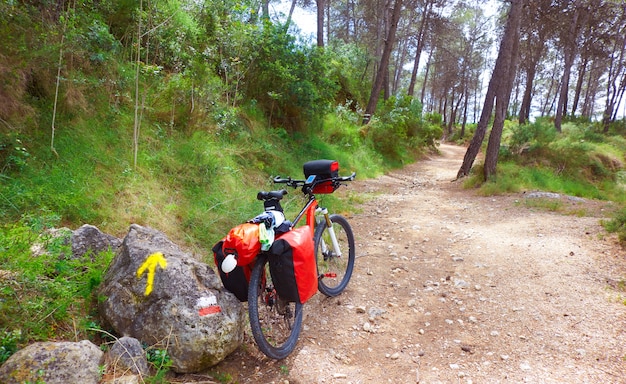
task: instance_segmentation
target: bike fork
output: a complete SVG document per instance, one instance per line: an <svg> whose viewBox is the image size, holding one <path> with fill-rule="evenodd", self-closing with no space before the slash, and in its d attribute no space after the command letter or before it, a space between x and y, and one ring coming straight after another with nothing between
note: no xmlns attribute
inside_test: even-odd
<svg viewBox="0 0 626 384"><path fill-rule="evenodd" d="M323 216L327 226L333 247L335 257L341 257L341 250L339 246L335 232L327 208L318 208L319 211ZM322 248L327 248L326 247L322 240ZM326 251L326 249L322 250Z"/></svg>

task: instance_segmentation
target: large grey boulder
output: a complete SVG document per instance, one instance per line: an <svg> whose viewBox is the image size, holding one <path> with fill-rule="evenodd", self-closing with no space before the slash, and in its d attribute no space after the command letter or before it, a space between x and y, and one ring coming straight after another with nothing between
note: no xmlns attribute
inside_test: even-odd
<svg viewBox="0 0 626 384"><path fill-rule="evenodd" d="M32 344L16 352L0 368L0 383L7 384L35 383L60 384L78 383L85 384L97 384L100 380L100 367L103 362L104 353L95 345L86 339L80 342L41 342Z"/></svg>
<svg viewBox="0 0 626 384"><path fill-rule="evenodd" d="M133 224L107 271L98 293L105 298L99 305L99 311L104 320L120 335L133 337L148 345L167 350L173 364L172 369L177 372L197 372L217 364L242 344L245 318L241 304L234 295L224 289L219 278L209 266L194 259L182 251L164 235L156 230Z"/></svg>

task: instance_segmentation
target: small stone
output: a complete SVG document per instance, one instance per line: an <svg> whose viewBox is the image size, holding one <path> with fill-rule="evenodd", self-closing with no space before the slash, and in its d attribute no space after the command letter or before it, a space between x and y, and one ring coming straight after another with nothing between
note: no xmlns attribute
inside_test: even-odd
<svg viewBox="0 0 626 384"><path fill-rule="evenodd" d="M509 355L506 355L504 354L500 356L501 360L505 361L509 359L510 358Z"/></svg>
<svg viewBox="0 0 626 384"><path fill-rule="evenodd" d="M499 332L497 331L493 331L489 334L492 336L499 336Z"/></svg>
<svg viewBox="0 0 626 384"><path fill-rule="evenodd" d="M446 319L445 322L450 325L454 324L454 321L449 319Z"/></svg>
<svg viewBox="0 0 626 384"><path fill-rule="evenodd" d="M526 371L531 370L531 366L526 362L524 362L520 364L520 369Z"/></svg>
<svg viewBox="0 0 626 384"><path fill-rule="evenodd" d="M476 317L472 316L469 317L469 322L473 323L477 323L478 321Z"/></svg>
<svg viewBox="0 0 626 384"><path fill-rule="evenodd" d="M460 368L459 364L451 364L449 365L451 369L458 370Z"/></svg>
<svg viewBox="0 0 626 384"><path fill-rule="evenodd" d="M424 329L420 329L419 332L420 335L423 335L425 333Z"/></svg>
<svg viewBox="0 0 626 384"><path fill-rule="evenodd" d="M362 314L366 313L366 308L363 306L360 306L356 307L356 313L358 314Z"/></svg>
<svg viewBox="0 0 626 384"><path fill-rule="evenodd" d="M397 360L399 357L399 353L395 352L397 353L394 353L389 357L393 360Z"/></svg>
<svg viewBox="0 0 626 384"><path fill-rule="evenodd" d="M482 290L482 286L480 285L475 285L474 288L476 291L480 291Z"/></svg>
<svg viewBox="0 0 626 384"><path fill-rule="evenodd" d="M372 329L372 327L370 323L369 322L365 322L362 327L363 331L368 332L370 332Z"/></svg>

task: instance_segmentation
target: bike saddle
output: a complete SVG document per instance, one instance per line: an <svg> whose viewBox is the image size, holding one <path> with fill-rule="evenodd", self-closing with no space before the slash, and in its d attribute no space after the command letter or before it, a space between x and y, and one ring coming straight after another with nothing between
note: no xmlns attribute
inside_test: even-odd
<svg viewBox="0 0 626 384"><path fill-rule="evenodd" d="M258 192L257 196L257 200L267 201L272 199L276 200L280 200L288 193L287 190L283 189L281 190L273 191L265 192L267 191L262 191Z"/></svg>

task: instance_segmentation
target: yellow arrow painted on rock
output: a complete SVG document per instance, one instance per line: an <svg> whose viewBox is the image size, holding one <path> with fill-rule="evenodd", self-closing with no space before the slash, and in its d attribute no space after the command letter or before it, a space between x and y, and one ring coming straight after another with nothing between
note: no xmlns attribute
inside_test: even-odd
<svg viewBox="0 0 626 384"><path fill-rule="evenodd" d="M154 282L154 278L156 271L157 266L161 266L161 269L165 269L167 265L167 261L164 256L161 252L156 252L147 257L146 261L139 267L136 273L139 279L147 269L148 273L145 294L143 295L148 296L152 291Z"/></svg>

